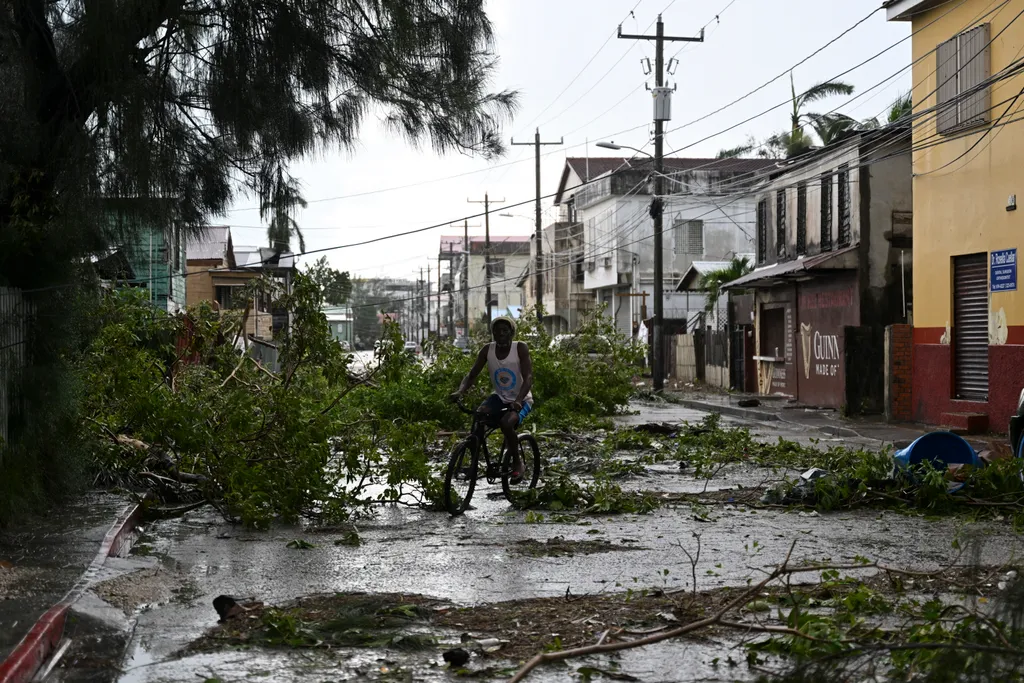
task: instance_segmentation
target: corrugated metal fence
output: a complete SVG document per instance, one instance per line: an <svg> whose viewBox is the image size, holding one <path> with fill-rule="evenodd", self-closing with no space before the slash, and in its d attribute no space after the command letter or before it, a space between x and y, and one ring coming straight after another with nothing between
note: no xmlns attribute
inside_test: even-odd
<svg viewBox="0 0 1024 683"><path fill-rule="evenodd" d="M18 406L17 377L28 362L28 335L31 306L21 290L0 286L0 460L4 456L4 445L9 439L8 427L11 415L16 412Z"/></svg>

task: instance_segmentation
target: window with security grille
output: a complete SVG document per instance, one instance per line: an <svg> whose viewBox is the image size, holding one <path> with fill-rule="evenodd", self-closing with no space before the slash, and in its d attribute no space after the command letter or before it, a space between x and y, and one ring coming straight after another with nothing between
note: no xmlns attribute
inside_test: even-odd
<svg viewBox="0 0 1024 683"><path fill-rule="evenodd" d="M780 259L786 257L786 204L787 200L786 189L776 191L776 244L777 254Z"/></svg>
<svg viewBox="0 0 1024 683"><path fill-rule="evenodd" d="M704 251L703 221L699 220L677 220L674 225L674 254L702 255Z"/></svg>
<svg viewBox="0 0 1024 683"><path fill-rule="evenodd" d="M761 264L765 263L767 257L768 213L768 199L763 199L758 202L757 209L757 262Z"/></svg>
<svg viewBox="0 0 1024 683"><path fill-rule="evenodd" d="M505 259L490 257L487 264L490 277L493 278L505 277Z"/></svg>
<svg viewBox="0 0 1024 683"><path fill-rule="evenodd" d="M989 43L989 24L982 24L938 45L936 55L937 62L936 71L938 87L937 130L939 134L948 134L964 128L989 123L989 88L986 82L989 77Z"/></svg>
<svg viewBox="0 0 1024 683"><path fill-rule="evenodd" d="M807 207L807 191L806 184L802 182L797 186L797 222L796 251L798 255L806 254Z"/></svg>
<svg viewBox="0 0 1024 683"><path fill-rule="evenodd" d="M832 200L832 190L833 180L831 175L821 179L820 198L821 206L820 211L821 215L820 226L820 248L822 252L827 252L832 250L832 221L833 217Z"/></svg>
<svg viewBox="0 0 1024 683"><path fill-rule="evenodd" d="M848 166L844 164L840 169L838 176L838 193L839 215L838 246L842 248L850 245L852 240L850 190L849 183L850 175Z"/></svg>

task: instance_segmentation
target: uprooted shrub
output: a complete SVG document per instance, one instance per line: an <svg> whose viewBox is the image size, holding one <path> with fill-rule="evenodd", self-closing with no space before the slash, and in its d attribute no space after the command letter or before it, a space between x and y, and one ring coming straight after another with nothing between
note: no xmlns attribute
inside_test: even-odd
<svg viewBox="0 0 1024 683"><path fill-rule="evenodd" d="M473 359L446 343L430 344L430 362L423 363L402 353L403 341L396 325L386 327L374 371L355 374L349 354L331 337L321 306L324 285L313 273L297 276L291 292L281 292L269 281L255 281L242 298L268 294L291 313L291 332L279 342L277 368L267 367L245 352L242 314L214 312L207 304L194 307L185 315L171 316L152 308L144 297L130 291L110 292L99 309L100 332L75 366L86 390L83 410L95 470L101 482L152 486L165 496L205 500L217 506L226 517L261 527L276 518L339 521L381 502L437 503L448 443L439 439L439 432L466 429L470 420L447 400ZM536 375L534 429L561 428L595 421L620 409L629 399L634 349L614 343L607 358L596 360L583 353L553 349L543 333L527 327ZM586 321L580 335L605 334L608 326L597 316ZM488 390L486 377L480 378L477 400Z"/></svg>

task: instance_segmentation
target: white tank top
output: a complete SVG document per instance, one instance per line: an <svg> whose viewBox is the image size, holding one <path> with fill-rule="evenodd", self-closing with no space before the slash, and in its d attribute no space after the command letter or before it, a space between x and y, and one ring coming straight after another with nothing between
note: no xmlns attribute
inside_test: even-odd
<svg viewBox="0 0 1024 683"><path fill-rule="evenodd" d="M487 357L488 371L495 392L504 403L509 404L513 403L518 397L523 380L518 349L519 342L513 341L507 357L499 360L496 355L496 342L491 342L488 346L488 353ZM524 402L532 406L533 400L532 391L525 397Z"/></svg>

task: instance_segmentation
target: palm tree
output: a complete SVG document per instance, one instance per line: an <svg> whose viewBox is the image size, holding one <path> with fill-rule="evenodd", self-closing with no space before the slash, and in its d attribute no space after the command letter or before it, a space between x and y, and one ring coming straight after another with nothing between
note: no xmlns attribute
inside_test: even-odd
<svg viewBox="0 0 1024 683"><path fill-rule="evenodd" d="M891 105L888 118L890 124L900 123L902 125L909 124L909 118L913 111L913 106L912 93L909 92L902 95Z"/></svg>
<svg viewBox="0 0 1024 683"><path fill-rule="evenodd" d="M855 89L853 85L840 81L827 81L818 83L798 96L796 92L792 71L791 73L792 110L791 115L791 134L794 141L804 135L802 130L804 119L814 115L804 113L805 107L809 104L840 95L851 95Z"/></svg>
<svg viewBox="0 0 1024 683"><path fill-rule="evenodd" d="M271 248L278 254L291 251L291 239L293 235L298 238L300 251L305 252L306 248L303 235L293 214L296 207L306 208L307 202L302 198L298 182L293 178L285 176L279 167L275 180L267 184L271 190L261 203L261 218L265 219L269 216L268 237Z"/></svg>
<svg viewBox="0 0 1024 683"><path fill-rule="evenodd" d="M753 270L747 257L734 257L727 267L707 272L700 277L699 287L706 292L706 301L705 310L709 313L713 311L721 295L722 286L737 279L749 273Z"/></svg>

